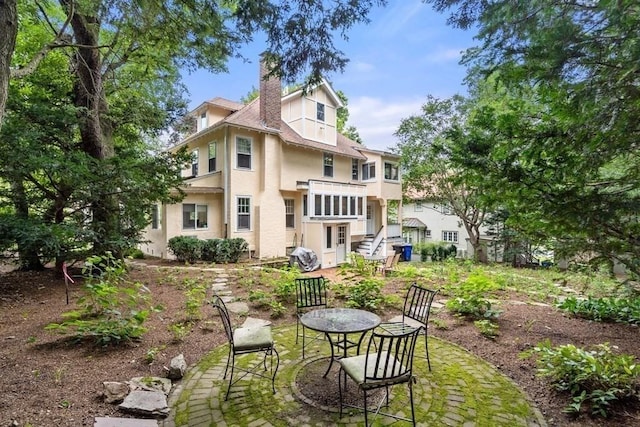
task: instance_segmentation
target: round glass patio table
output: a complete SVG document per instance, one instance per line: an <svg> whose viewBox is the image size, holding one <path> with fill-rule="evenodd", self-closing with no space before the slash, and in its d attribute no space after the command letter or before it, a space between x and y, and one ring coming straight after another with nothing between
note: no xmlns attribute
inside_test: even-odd
<svg viewBox="0 0 640 427"><path fill-rule="evenodd" d="M315 331L324 333L330 344L331 352L330 363L323 377L326 377L332 367L334 360L347 356L348 349L356 347L358 352L362 341L367 331L376 328L381 322L380 317L373 313L363 310L347 308L328 308L313 310L303 314L300 318L301 323L306 327ZM359 334L357 341L348 339L349 334ZM341 352L336 353L336 350L343 350Z"/></svg>

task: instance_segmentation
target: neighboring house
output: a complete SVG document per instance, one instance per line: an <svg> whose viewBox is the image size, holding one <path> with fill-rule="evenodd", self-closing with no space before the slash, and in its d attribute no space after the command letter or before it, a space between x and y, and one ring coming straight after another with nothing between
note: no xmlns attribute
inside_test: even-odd
<svg viewBox="0 0 640 427"><path fill-rule="evenodd" d="M184 170L186 198L179 204L157 206L145 236L150 242L141 246L144 253L165 258L173 257L167 251L167 241L177 235L195 236L201 239L224 238L243 238L249 243L249 255L260 258L284 257L299 246L314 250L323 268L335 266L348 260L348 253L355 249L367 253L385 254L392 244L401 241L400 211L402 194L397 155L369 149L348 139L336 131L336 111L342 104L326 80L305 95L301 90L283 95L279 79L271 78L265 80L266 68L260 64L260 97L246 105L217 97L200 105L191 113L197 120L196 132L183 140L174 150L186 145L192 154L193 162ZM387 210L391 206L397 211L388 216Z"/></svg>
<svg viewBox="0 0 640 427"><path fill-rule="evenodd" d="M455 245L457 249L457 258L474 258L474 249L469 242L469 235L460 218L445 204L435 203L425 200L416 199L403 205L402 214L403 237L407 243L442 242ZM484 253L489 261L502 261L501 249L497 248L492 237L487 235L487 227L481 227L481 240Z"/></svg>

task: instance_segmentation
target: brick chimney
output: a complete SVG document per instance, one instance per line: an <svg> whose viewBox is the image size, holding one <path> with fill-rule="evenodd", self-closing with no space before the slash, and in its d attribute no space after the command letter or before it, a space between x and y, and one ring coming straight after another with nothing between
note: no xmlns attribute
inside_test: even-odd
<svg viewBox="0 0 640 427"><path fill-rule="evenodd" d="M267 127L275 129L280 129L281 115L281 83L279 78L274 76L266 77L269 73L270 69L263 56L260 62L260 93L259 95L260 119Z"/></svg>

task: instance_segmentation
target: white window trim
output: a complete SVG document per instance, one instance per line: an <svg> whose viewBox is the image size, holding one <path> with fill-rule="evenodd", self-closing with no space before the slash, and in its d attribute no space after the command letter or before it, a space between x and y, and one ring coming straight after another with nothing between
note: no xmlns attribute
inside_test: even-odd
<svg viewBox="0 0 640 427"><path fill-rule="evenodd" d="M254 159L253 152L254 154L253 143L253 138L246 136L241 135L237 135L235 138L235 168L239 170L243 170L247 171L249 170L253 170L254 164ZM239 139L248 140L250 145L250 151L249 155L250 161L250 168L242 167L238 166L238 145ZM240 153L243 154L247 153Z"/></svg>
<svg viewBox="0 0 640 427"><path fill-rule="evenodd" d="M372 178L369 176L365 179L364 174L364 170L366 167L368 171L367 175L371 175L370 174L369 172L370 170L370 166L373 165L374 173L375 174L375 166L376 166L375 162L367 162L362 164L361 169L361 175L362 173L361 180L364 182L375 182L376 180L376 175Z"/></svg>
<svg viewBox="0 0 640 427"><path fill-rule="evenodd" d="M181 230L191 230L195 231L202 230L208 230L209 218L209 212L207 204L190 203L182 203L182 208L181 213L182 211ZM184 205L194 205L194 212L195 216L194 223L194 228L184 228ZM206 207L207 217L207 227L198 227L198 223L197 219L198 209L199 206L203 206Z"/></svg>
<svg viewBox="0 0 640 427"><path fill-rule="evenodd" d="M295 229L296 224L295 207L295 200L292 198L286 198L288 199L284 199L285 205L285 227L289 229ZM293 216L293 226L287 226L287 222L286 219L289 215ZM291 208L289 212L289 207L286 202L290 202L290 206Z"/></svg>
<svg viewBox="0 0 640 427"><path fill-rule="evenodd" d="M398 164L396 163L386 161L384 162L383 163L383 176L385 181L394 182L399 182L400 180L400 172ZM396 170L397 179L389 178L386 177L386 173L387 165L391 165L393 169L394 166Z"/></svg>
<svg viewBox="0 0 640 427"><path fill-rule="evenodd" d="M248 232L252 231L252 197L247 195L237 195L236 198L236 207L235 211L236 217L236 222L235 226L236 232ZM239 208L239 203L240 199L248 199L249 203L249 210L248 214L242 214L244 215L248 215L249 219L249 228L239 228L239 223L238 219L240 215Z"/></svg>
<svg viewBox="0 0 640 427"><path fill-rule="evenodd" d="M333 154L331 153L325 153L327 152L323 153L323 167L322 172L324 177L331 178L335 177L335 158ZM331 175L327 175L326 172L326 168L328 167L327 162L328 157L329 158L331 159Z"/></svg>
<svg viewBox="0 0 640 427"><path fill-rule="evenodd" d="M458 243L459 241L459 235L458 231L454 231L444 230L442 232L442 240L443 242L454 243ZM449 238L449 233L453 239L447 239L448 236Z"/></svg>

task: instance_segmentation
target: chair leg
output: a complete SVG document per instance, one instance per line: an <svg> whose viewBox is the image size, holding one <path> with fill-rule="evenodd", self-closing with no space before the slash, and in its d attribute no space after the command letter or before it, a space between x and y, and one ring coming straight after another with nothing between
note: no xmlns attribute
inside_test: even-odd
<svg viewBox="0 0 640 427"><path fill-rule="evenodd" d="M365 426L369 427L368 426L368 414L367 399L367 394L366 390L363 390L364 400L364 408Z"/></svg>
<svg viewBox="0 0 640 427"><path fill-rule="evenodd" d="M233 384L234 369L235 361L235 355L232 351L231 354L231 373L228 387L227 392L225 396L225 401L229 399L228 398L232 384Z"/></svg>
<svg viewBox="0 0 640 427"><path fill-rule="evenodd" d="M305 328L303 324L302 329L302 359L305 359L305 355L306 339Z"/></svg>
<svg viewBox="0 0 640 427"><path fill-rule="evenodd" d="M224 379L226 379L227 374L231 359L232 349L230 345L227 361L227 364L225 368L225 372L223 378Z"/></svg>
<svg viewBox="0 0 640 427"><path fill-rule="evenodd" d="M427 358L429 372L431 372L431 368L429 355L428 344L428 338L427 331L426 329L424 330L425 340L425 341L426 358Z"/></svg>
<svg viewBox="0 0 640 427"><path fill-rule="evenodd" d="M339 417L342 418L343 397L342 382L342 377L343 379L342 372L342 368L338 373L339 396L339 400L340 404L339 409ZM344 379L345 383L345 392L346 390L346 378Z"/></svg>
<svg viewBox="0 0 640 427"><path fill-rule="evenodd" d="M299 330L299 322L300 324L299 316L296 316L296 344L298 344Z"/></svg>
<svg viewBox="0 0 640 427"><path fill-rule="evenodd" d="M272 347L270 352L271 356L271 368L273 372L272 381L272 389L274 394L276 393L275 386L275 379L279 366L279 355L275 347ZM275 353L276 357L276 367L274 371L273 369L273 353Z"/></svg>
<svg viewBox="0 0 640 427"><path fill-rule="evenodd" d="M415 378L410 378L408 384L410 397L411 411L412 421L412 425L415 427L416 424L415 419L414 405L413 396L413 389L412 384L414 380L415 382Z"/></svg>

